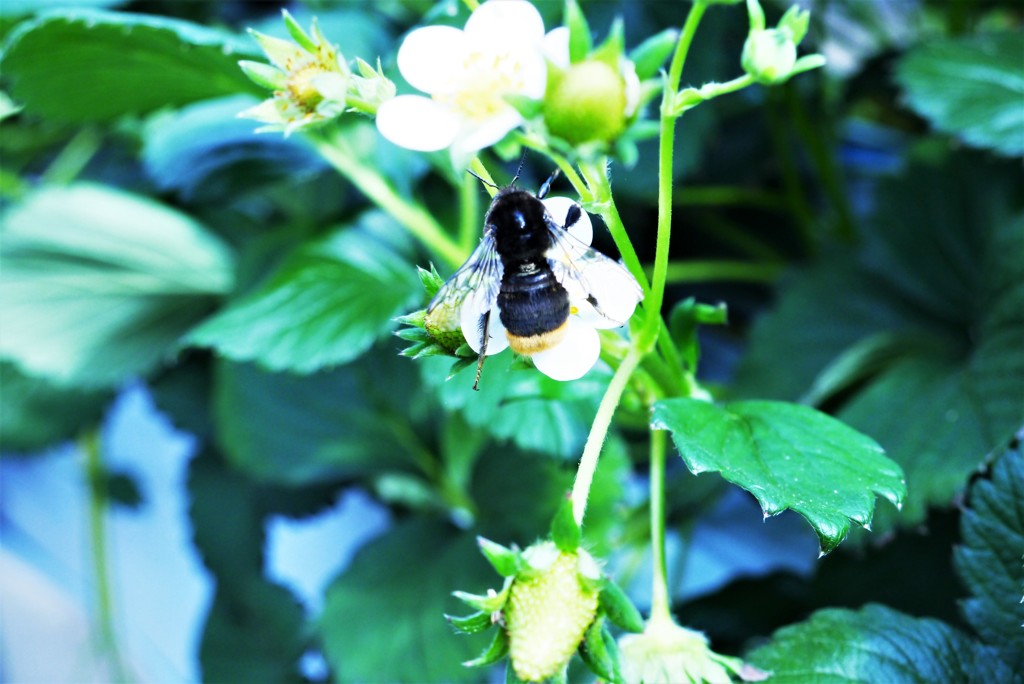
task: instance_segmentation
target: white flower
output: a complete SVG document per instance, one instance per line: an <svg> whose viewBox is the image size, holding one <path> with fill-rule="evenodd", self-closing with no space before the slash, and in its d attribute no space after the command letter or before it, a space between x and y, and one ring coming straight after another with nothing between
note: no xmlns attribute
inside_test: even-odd
<svg viewBox="0 0 1024 684"><path fill-rule="evenodd" d="M551 346L538 351L520 348L508 336L497 303L488 318L488 339L486 355L497 354L510 346L519 353L530 356L537 369L555 380L566 381L578 379L588 372L598 360L601 346L597 330L619 327L628 321L642 297L640 288L633 276L620 264L589 248L593 235L592 223L586 212L582 212L581 217L566 230L574 240L566 242L567 250L559 258L566 263L571 261L581 274L581 278L560 278L561 285L569 292L570 314L566 325L554 334L556 341ZM481 307L468 299L462 305L460 326L466 341L475 352L480 352L480 327ZM568 197L552 197L541 200L552 217L565 217L571 207L578 204ZM601 312L588 302L597 301Z"/></svg>
<svg viewBox="0 0 1024 684"><path fill-rule="evenodd" d="M398 52L398 67L409 84L430 96L401 95L382 104L377 113L377 127L384 136L400 146L419 151L435 151L451 147L458 154L472 153L497 142L524 120L519 112L506 101L505 95L517 95L540 100L545 92L547 69L543 48L544 31L542 18L532 5L522 0L490 0L473 12L463 30L445 26L430 26L415 30L407 36Z"/></svg>
<svg viewBox="0 0 1024 684"><path fill-rule="evenodd" d="M301 45L254 31L250 31L270 61L270 65L248 61L239 62L240 66L255 83L274 91L274 96L239 114L241 118L250 118L266 123L257 132L281 130L287 135L298 129L334 118L345 110L347 89L351 74L336 46L327 41L314 21L311 36L305 33L288 13L284 12L285 21L291 31L302 39Z"/></svg>

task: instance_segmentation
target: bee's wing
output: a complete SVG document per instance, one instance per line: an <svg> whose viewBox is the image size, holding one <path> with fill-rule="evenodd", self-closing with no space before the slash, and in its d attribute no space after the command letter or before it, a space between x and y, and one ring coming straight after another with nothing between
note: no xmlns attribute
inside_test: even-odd
<svg viewBox="0 0 1024 684"><path fill-rule="evenodd" d="M503 273L503 265L497 252L493 234L489 230L484 236L476 249L463 265L443 284L427 307L428 314L440 305L454 311L461 311L464 306L471 306L474 315L483 315L495 305Z"/></svg>
<svg viewBox="0 0 1024 684"><path fill-rule="evenodd" d="M628 320L643 295L639 284L624 266L578 240L571 233L550 221L548 228L551 239L551 246L546 254L550 266L556 278L569 294L571 300L579 306L584 302L592 308L593 315L587 315L594 327L609 328L621 326Z"/></svg>

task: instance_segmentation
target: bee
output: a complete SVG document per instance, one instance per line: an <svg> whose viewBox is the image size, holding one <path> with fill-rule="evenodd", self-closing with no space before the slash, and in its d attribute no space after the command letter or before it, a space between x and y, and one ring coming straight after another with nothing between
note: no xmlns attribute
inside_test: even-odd
<svg viewBox="0 0 1024 684"><path fill-rule="evenodd" d="M592 328L617 328L626 322L643 295L639 285L625 267L589 246L593 228L579 204L567 198L545 198L558 174L557 170L535 194L515 186L516 177L508 186L499 188L486 214L482 239L470 258L443 284L427 307L427 317L457 314L467 342L479 354L473 390L478 389L485 355L510 347L521 355L532 356L553 348L566 338L571 315L582 316ZM596 333L592 332L593 342L591 366L600 352Z"/></svg>

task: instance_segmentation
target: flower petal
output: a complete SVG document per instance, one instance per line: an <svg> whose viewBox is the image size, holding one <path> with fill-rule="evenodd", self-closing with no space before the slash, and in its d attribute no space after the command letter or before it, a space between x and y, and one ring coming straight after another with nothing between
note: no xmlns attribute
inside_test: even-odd
<svg viewBox="0 0 1024 684"><path fill-rule="evenodd" d="M464 62L467 50L467 42L464 32L456 28L448 26L427 26L413 31L407 35L398 51L397 62L400 71L408 83L419 90L431 94L452 92L459 81L458 76L465 71Z"/></svg>
<svg viewBox="0 0 1024 684"><path fill-rule="evenodd" d="M458 133L460 121L447 107L429 98L413 95L401 95L386 101L380 105L376 118L377 127L381 134L390 141L404 148L420 151L436 151L450 146Z"/></svg>
<svg viewBox="0 0 1024 684"><path fill-rule="evenodd" d="M564 226L565 220L571 207L580 203L568 197L548 197L541 201L559 226ZM588 246L592 243L593 235L593 229L592 222L587 212L581 210L580 218L567 229L570 235L584 245Z"/></svg>
<svg viewBox="0 0 1024 684"><path fill-rule="evenodd" d="M597 303L597 310L585 300L571 302L577 308L579 318L594 328L605 329L619 327L628 321L642 297L642 291L633 276L618 262L603 259L599 261L587 261L582 264L583 272L587 285L588 293Z"/></svg>
<svg viewBox="0 0 1024 684"><path fill-rule="evenodd" d="M325 72L315 76L311 80L311 85L326 99L339 101L344 103L347 96L348 84L348 80L342 73L329 72Z"/></svg>
<svg viewBox="0 0 1024 684"><path fill-rule="evenodd" d="M502 112L481 121L474 122L463 120L463 127L457 135L458 140L456 144L457 152L471 155L484 148L494 144L504 138L506 134L520 124L523 120L521 115L513 108L509 106L507 111Z"/></svg>
<svg viewBox="0 0 1024 684"><path fill-rule="evenodd" d="M470 295L464 303L460 313L460 325L465 339L474 352L479 353L481 333L479 326L482 315L478 313L479 308L473 305L470 300L474 295ZM500 320L499 310L495 307L490 310L488 325L488 333L489 337L485 356L493 355L505 350L509 345L505 327Z"/></svg>
<svg viewBox="0 0 1024 684"><path fill-rule="evenodd" d="M492 0L484 3L472 13L465 26L466 35L476 44L493 46L495 43L540 44L544 36L543 20L536 8L531 4L523 0Z"/></svg>
<svg viewBox="0 0 1024 684"><path fill-rule="evenodd" d="M543 43L543 51L548 60L560 68L565 69L570 66L570 58L569 41L570 35L568 27L560 26L547 33L544 38Z"/></svg>
<svg viewBox="0 0 1024 684"><path fill-rule="evenodd" d="M533 354L531 358L539 371L556 380L565 381L578 379L587 373L598 360L600 352L600 341L597 331L574 316L570 316L566 335L560 343L550 349Z"/></svg>

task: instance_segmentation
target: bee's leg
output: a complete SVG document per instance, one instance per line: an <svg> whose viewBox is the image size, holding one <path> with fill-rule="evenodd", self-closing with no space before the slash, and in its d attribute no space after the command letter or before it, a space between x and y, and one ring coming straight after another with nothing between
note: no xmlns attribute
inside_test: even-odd
<svg viewBox="0 0 1024 684"><path fill-rule="evenodd" d="M482 369L485 359L487 345L489 338L488 326L491 312L490 310L481 316L481 326L480 324L482 338L481 341L477 367L473 390L479 391L479 382L481 377Z"/></svg>
<svg viewBox="0 0 1024 684"><path fill-rule="evenodd" d="M537 199L544 199L550 191L551 186L560 174L560 170L556 168L552 174L541 186L537 194Z"/></svg>

